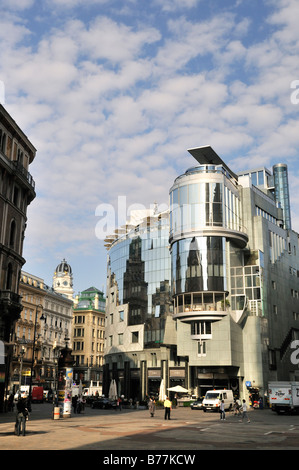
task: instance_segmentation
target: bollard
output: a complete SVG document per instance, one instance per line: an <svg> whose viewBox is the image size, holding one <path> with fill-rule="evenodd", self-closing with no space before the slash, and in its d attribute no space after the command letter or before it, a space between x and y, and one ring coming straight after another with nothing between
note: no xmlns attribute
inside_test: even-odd
<svg viewBox="0 0 299 470"><path fill-rule="evenodd" d="M60 409L59 407L55 407L54 410L54 420L60 419Z"/></svg>

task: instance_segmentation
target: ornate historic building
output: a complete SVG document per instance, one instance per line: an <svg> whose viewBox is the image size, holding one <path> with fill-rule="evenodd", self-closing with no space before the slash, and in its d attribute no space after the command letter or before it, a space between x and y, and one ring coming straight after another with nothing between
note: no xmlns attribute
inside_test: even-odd
<svg viewBox="0 0 299 470"><path fill-rule="evenodd" d="M23 308L20 319L17 321L12 339L14 344L14 350L11 364L10 383L10 389L17 389L20 385L42 385L46 389L56 389L57 363L60 351L65 347L66 341L70 341L72 324L73 302L44 283L44 280L26 272L22 272L19 290Z"/></svg>
<svg viewBox="0 0 299 470"><path fill-rule="evenodd" d="M35 183L29 172L29 167L35 158L36 150L27 137L3 106L0 104L0 341L5 350L5 360L0 362L0 412L3 408L4 393L7 388L10 366L10 360L12 351L11 336L15 323L19 317L22 309L21 301L18 290L21 270L26 260L22 257L23 249L23 243L27 221L27 207L35 197Z"/></svg>
<svg viewBox="0 0 299 470"><path fill-rule="evenodd" d="M81 381L84 386L88 387L92 381L102 383L102 378L104 351L105 312L105 300L103 292L94 287L82 291L80 295L77 295L74 301L73 321L72 330L72 355L74 359L74 378L77 385Z"/></svg>
<svg viewBox="0 0 299 470"><path fill-rule="evenodd" d="M67 263L65 259L56 267L53 278L53 289L57 292L64 295L72 300L74 295L73 286L73 275L71 266Z"/></svg>

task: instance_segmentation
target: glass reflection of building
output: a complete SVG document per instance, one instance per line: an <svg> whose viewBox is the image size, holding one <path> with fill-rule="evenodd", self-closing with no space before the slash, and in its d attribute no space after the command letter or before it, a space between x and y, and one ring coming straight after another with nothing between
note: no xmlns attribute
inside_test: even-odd
<svg viewBox="0 0 299 470"><path fill-rule="evenodd" d="M299 261L298 234L290 229L290 209L286 165L274 165L272 174L266 167L235 174L209 146L188 150L198 164L176 178L170 190L169 211L142 218L139 223L123 228L107 239L108 263L107 319L106 336L106 384L113 378L117 379L120 391L127 397L142 399L163 387L164 391L179 383L195 395L200 396L209 388L232 388L235 394L247 398L249 393L265 394L268 380L288 380L296 376L290 361L289 339L299 336L299 288L298 283Z"/></svg>
<svg viewBox="0 0 299 470"><path fill-rule="evenodd" d="M168 211L160 214L153 212L149 215L141 213L138 223L126 226L123 235L119 236L108 243L108 276L109 280L106 336L107 340L106 351L106 364L110 362L111 376L105 383L109 383L112 378L117 379L122 394L135 398L145 393L158 393L161 376L161 367L157 367L158 358L157 351L164 340L166 320L173 313L170 286L169 221ZM145 385L140 383L138 365L140 358L136 355L145 350L149 351L143 361L144 374L149 375L149 382Z"/></svg>

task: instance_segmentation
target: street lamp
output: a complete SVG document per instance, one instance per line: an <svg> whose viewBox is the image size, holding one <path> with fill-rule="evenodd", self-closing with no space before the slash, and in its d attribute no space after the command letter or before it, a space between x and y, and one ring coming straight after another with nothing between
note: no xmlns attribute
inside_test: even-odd
<svg viewBox="0 0 299 470"><path fill-rule="evenodd" d="M43 312L43 307L40 303L39 305L37 305L35 314L34 331L33 344L32 353L32 357L30 374L29 393L29 398L28 396L29 401L29 405L31 404L32 386L32 380L34 361L35 350L36 338L36 334L37 318L39 309L41 309ZM42 313L40 320L45 320L45 318Z"/></svg>
<svg viewBox="0 0 299 470"><path fill-rule="evenodd" d="M19 352L20 359L20 363L19 378L19 391L21 391L22 379L22 375L23 359L24 355L26 351L26 349L22 346Z"/></svg>

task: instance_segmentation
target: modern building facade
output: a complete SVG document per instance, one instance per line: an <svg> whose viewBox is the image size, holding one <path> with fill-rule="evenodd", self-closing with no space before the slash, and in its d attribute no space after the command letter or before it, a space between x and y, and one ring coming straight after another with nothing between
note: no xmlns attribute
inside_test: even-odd
<svg viewBox="0 0 299 470"><path fill-rule="evenodd" d="M297 367L291 360L292 340L297 338L299 329L298 234L292 230L291 225L287 170L286 165L275 165L271 171L263 168L235 174L210 147L201 147L188 150L198 163L178 177L170 189L169 211L143 218L139 223L122 227L105 240L108 253L106 325L105 374L107 384L112 379L117 380L119 392L127 397L142 399L153 393L166 393L168 388L181 383L192 394L200 396L209 388L231 388L236 395L247 398L248 393L266 394L268 380L298 379Z"/></svg>
<svg viewBox="0 0 299 470"><path fill-rule="evenodd" d="M104 349L105 311L105 300L103 292L94 287L88 288L75 297L73 314L72 335L71 341L72 347L72 355L74 359L74 380L79 386L80 382L86 387L90 387L91 381L102 384Z"/></svg>
<svg viewBox="0 0 299 470"><path fill-rule="evenodd" d="M11 336L15 323L19 317L22 309L21 299L18 292L21 270L26 260L22 257L23 250L23 243L27 220L27 207L35 197L35 183L29 172L29 167L35 157L37 151L24 133L0 103L0 358L0 411L3 411L4 393L8 385L11 355L12 351Z"/></svg>

